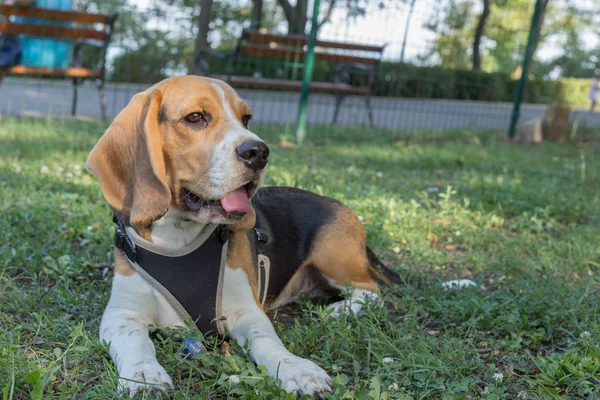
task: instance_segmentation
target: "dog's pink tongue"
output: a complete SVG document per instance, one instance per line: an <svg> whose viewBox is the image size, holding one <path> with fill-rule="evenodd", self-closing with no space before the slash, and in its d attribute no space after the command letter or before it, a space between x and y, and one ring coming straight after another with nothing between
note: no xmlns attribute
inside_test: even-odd
<svg viewBox="0 0 600 400"><path fill-rule="evenodd" d="M251 210L249 203L249 200L246 188L242 187L227 195L221 199L221 204L225 211L230 212L250 212Z"/></svg>

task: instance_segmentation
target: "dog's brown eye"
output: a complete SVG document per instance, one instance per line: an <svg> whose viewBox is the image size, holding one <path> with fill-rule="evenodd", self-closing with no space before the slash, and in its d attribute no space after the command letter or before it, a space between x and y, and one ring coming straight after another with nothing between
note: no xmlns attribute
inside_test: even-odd
<svg viewBox="0 0 600 400"><path fill-rule="evenodd" d="M201 113L191 113L185 117L185 120L190 123L195 123L201 120L202 118L202 117Z"/></svg>
<svg viewBox="0 0 600 400"><path fill-rule="evenodd" d="M250 120L251 120L252 116L253 115L243 115L241 121L245 128L248 128Z"/></svg>
<svg viewBox="0 0 600 400"><path fill-rule="evenodd" d="M196 112L188 114L184 117L184 121L189 124L194 126L196 128L200 129L204 129L208 124L210 120L210 114L203 112Z"/></svg>

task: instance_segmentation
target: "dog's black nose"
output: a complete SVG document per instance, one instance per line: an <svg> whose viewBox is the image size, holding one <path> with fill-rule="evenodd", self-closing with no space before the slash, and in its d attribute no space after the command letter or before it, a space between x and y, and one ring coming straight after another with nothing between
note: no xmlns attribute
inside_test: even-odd
<svg viewBox="0 0 600 400"><path fill-rule="evenodd" d="M264 168L267 164L270 151L267 145L261 141L246 141L236 148L237 158L245 164L249 168L256 171Z"/></svg>

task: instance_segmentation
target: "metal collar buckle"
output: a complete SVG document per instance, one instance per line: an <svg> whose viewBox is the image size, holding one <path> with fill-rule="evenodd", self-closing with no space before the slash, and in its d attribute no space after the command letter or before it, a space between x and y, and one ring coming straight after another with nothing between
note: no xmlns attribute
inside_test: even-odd
<svg viewBox="0 0 600 400"><path fill-rule="evenodd" d="M124 252L126 256L131 262L135 262L137 257L137 252L135 246L135 244L127 234L126 229L122 223L117 223L115 230L114 241L115 247L116 247Z"/></svg>
<svg viewBox="0 0 600 400"><path fill-rule="evenodd" d="M265 231L259 228L254 227L256 228L254 228L256 234L257 240L264 243L268 243L269 238Z"/></svg>

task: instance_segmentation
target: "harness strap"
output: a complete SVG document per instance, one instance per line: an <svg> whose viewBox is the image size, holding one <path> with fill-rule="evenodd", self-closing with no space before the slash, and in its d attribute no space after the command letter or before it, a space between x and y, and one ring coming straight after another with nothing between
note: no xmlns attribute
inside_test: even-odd
<svg viewBox="0 0 600 400"><path fill-rule="evenodd" d="M259 295L258 299L263 306L267 297L269 283L270 269L270 260L264 253L264 245L269 242L269 238L265 231L257 227L254 228L256 239L257 265L257 271Z"/></svg>

